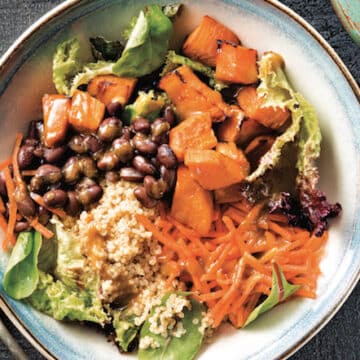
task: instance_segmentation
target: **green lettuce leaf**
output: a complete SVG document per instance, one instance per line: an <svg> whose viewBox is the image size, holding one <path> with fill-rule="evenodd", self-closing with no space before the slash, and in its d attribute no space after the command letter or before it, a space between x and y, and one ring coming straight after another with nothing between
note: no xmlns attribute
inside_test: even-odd
<svg viewBox="0 0 360 360"><path fill-rule="evenodd" d="M182 8L182 4L180 3L175 3L173 4L168 4L162 7L162 10L165 16L172 20L177 17L180 13Z"/></svg>
<svg viewBox="0 0 360 360"><path fill-rule="evenodd" d="M91 46L92 53L96 61L115 61L119 59L121 55L124 48L122 44L118 40L112 41L107 40L102 37L98 36L99 37L91 38L89 39Z"/></svg>
<svg viewBox="0 0 360 360"><path fill-rule="evenodd" d="M175 359L190 360L194 359L200 348L203 340L203 333L201 330L202 314L204 310L202 305L194 299L190 299L191 309L185 308L183 309L184 317L181 319L177 319L177 326L181 325L185 329L185 333L179 337L174 336L169 330L168 336L164 337L160 334L155 334L150 331L151 320L150 320L158 306L154 307L149 318L144 324L140 333L140 348L138 354L139 360L173 360ZM145 337L150 338L153 343L154 347L141 348L141 342ZM165 306L171 294L166 294L163 299L160 306ZM184 296L188 296L188 292L181 295ZM176 293L179 297L182 293Z"/></svg>
<svg viewBox="0 0 360 360"><path fill-rule="evenodd" d="M86 85L95 77L101 75L108 75L113 73L113 68L114 62L99 61L95 63L88 63L83 66L81 72L77 73L73 79L71 84L70 95L72 95L77 88L81 85Z"/></svg>
<svg viewBox="0 0 360 360"><path fill-rule="evenodd" d="M271 148L261 159L259 165L256 170L245 179L249 182L253 182L265 174L266 171L275 167L278 163L283 152L285 145L295 141L301 127L301 122L304 116L304 112L298 101L300 94L295 92L287 79L284 69L284 65L279 55L272 53L265 53L259 62L259 78L261 81L257 89L259 96L264 97L264 106L271 106L275 107L286 108L290 110L292 117L292 123L283 134L277 137Z"/></svg>
<svg viewBox="0 0 360 360"><path fill-rule="evenodd" d="M116 338L115 340L123 351L128 352L130 344L134 341L141 327L135 325L134 321L135 315L128 315L126 311L119 310L112 313L113 317L113 326L115 330Z"/></svg>
<svg viewBox="0 0 360 360"><path fill-rule="evenodd" d="M264 302L257 306L250 314L244 326L244 327L248 325L265 312L271 309L278 304L293 294L299 289L300 285L293 285L287 282L285 277L279 265L273 262L272 269L272 287L271 292Z"/></svg>
<svg viewBox="0 0 360 360"><path fill-rule="evenodd" d="M195 71L199 72L210 78L215 78L215 72L212 68L202 64L202 63L192 60L190 58L180 55L176 54L176 52L172 50L168 51L166 56L165 65L160 75L163 76L170 72L174 70L178 67L182 65L186 65Z"/></svg>
<svg viewBox="0 0 360 360"><path fill-rule="evenodd" d="M209 85L218 91L228 87L228 85L220 81L215 78L215 72L212 68L202 64L202 63L192 60L190 58L177 54L174 50L169 50L166 56L165 63L162 71L160 75L163 76L179 67L179 66L184 65L188 66L193 70L202 74L209 78Z"/></svg>
<svg viewBox="0 0 360 360"><path fill-rule="evenodd" d="M139 91L138 96L134 103L126 106L123 112L121 117L122 121L128 124L136 117L140 116L148 119L152 121L156 119L159 115L162 109L166 103L166 97L164 93L156 93L153 89L148 92Z"/></svg>
<svg viewBox="0 0 360 360"><path fill-rule="evenodd" d="M113 67L113 74L120 76L128 76L139 77L150 73L160 67L165 58L172 32L172 23L166 15L162 11L158 5L149 5L145 10L140 12L135 25L132 30L122 55Z"/></svg>
<svg viewBox="0 0 360 360"><path fill-rule="evenodd" d="M82 253L80 244L77 240L70 232L65 230L62 223L54 216L51 221L55 226L55 231L58 249L57 256L57 262L54 274L59 279L67 286L74 288L80 287L83 288L88 285L88 281L93 281L94 275L89 274L89 272L86 267L86 259Z"/></svg>
<svg viewBox="0 0 360 360"><path fill-rule="evenodd" d="M86 321L97 323L103 326L108 321L108 317L103 308L101 302L92 289L79 290L65 285L62 281L56 280L50 275L40 271L39 282L35 291L27 298L27 302L36 309L52 317L57 320Z"/></svg>
<svg viewBox="0 0 360 360"><path fill-rule="evenodd" d="M4 289L8 295L17 300L26 298L34 292L37 286L39 277L39 273L37 265L38 261L38 256L42 241L41 235L37 232L23 232L18 235L17 240L10 257L4 274L3 283Z"/></svg>
<svg viewBox="0 0 360 360"><path fill-rule="evenodd" d="M80 72L82 68L82 64L80 60L80 42L76 39L72 39L63 42L58 45L55 52L53 59L53 81L56 88L59 93L69 95L72 83L72 81L76 74Z"/></svg>
<svg viewBox="0 0 360 360"><path fill-rule="evenodd" d="M318 180L318 171L315 162L320 157L320 151L321 135L319 123L313 107L302 95L298 94L297 93L296 98L303 112L303 118L298 145L299 149L298 153L297 168L299 171L299 178L306 178L313 188L315 186Z"/></svg>

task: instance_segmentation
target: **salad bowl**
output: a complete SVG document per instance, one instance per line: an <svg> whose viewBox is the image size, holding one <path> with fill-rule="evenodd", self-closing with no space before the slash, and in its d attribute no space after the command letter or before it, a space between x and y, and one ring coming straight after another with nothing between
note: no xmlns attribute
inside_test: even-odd
<svg viewBox="0 0 360 360"><path fill-rule="evenodd" d="M226 348L226 359L271 359L288 357L300 347L325 325L341 306L359 279L360 271L360 238L359 234L360 196L360 125L359 88L342 62L317 32L295 14L276 1L230 1L201 0L196 2L184 1L185 6L179 25L175 27L174 46L197 25L201 16L206 14L215 17L237 33L245 46L257 48L260 53L270 50L281 53L285 57L287 73L292 83L314 106L318 115L323 135L323 150L320 163L321 187L332 201L339 201L343 207L342 215L333 223L321 267L322 272L315 300L293 300L276 308L259 318L257 322L242 330L235 330L229 326L223 326L211 343L202 350L198 359L217 359L224 355ZM54 90L51 80L51 61L56 45L63 40L75 36L84 42L91 36L101 35L116 40L130 18L146 5L154 1L100 0L79 1L68 0L41 19L13 45L0 61L0 110L2 114L0 152L5 159L9 154L16 132L25 131L27 122L41 116L40 100L43 94ZM115 346L94 330L59 322L35 311L23 303L11 300L0 286L0 305L3 310L38 350L48 359L104 359L127 358L132 356L119 354ZM3 253L0 257L0 280L3 275L7 259Z"/></svg>

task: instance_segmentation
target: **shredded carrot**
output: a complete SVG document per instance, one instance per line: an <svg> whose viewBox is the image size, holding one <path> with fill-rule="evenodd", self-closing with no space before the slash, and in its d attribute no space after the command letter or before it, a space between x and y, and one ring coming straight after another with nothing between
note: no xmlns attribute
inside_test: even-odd
<svg viewBox="0 0 360 360"><path fill-rule="evenodd" d="M53 237L54 235L54 233L46 227L39 222L37 218L35 218L30 222L30 226L40 233L43 236L47 239L49 239Z"/></svg>
<svg viewBox="0 0 360 360"><path fill-rule="evenodd" d="M46 206L46 205L42 197L38 194L31 192L30 195L33 200L39 205L42 206L54 214L62 218L66 217L66 213L64 210L56 208Z"/></svg>
<svg viewBox="0 0 360 360"><path fill-rule="evenodd" d="M21 172L21 176L24 177L31 177L35 175L36 175L37 171L38 170L24 170L22 171Z"/></svg>
<svg viewBox="0 0 360 360"><path fill-rule="evenodd" d="M6 210L4 202L1 196L0 197L0 212L1 214L5 213Z"/></svg>
<svg viewBox="0 0 360 360"><path fill-rule="evenodd" d="M3 244L3 249L6 250L9 243L13 245L15 244L16 240L15 241L14 230L16 221L17 209L17 205L15 199L15 186L8 167L4 168L4 174L6 187L9 199L9 216L7 229L5 237Z"/></svg>
<svg viewBox="0 0 360 360"><path fill-rule="evenodd" d="M16 136L16 138L13 152L12 159L13 170L15 182L18 186L21 182L22 184L22 178L20 172L18 161L18 154L21 144L23 137L24 136L20 133L19 132Z"/></svg>
<svg viewBox="0 0 360 360"><path fill-rule="evenodd" d="M301 285L296 296L314 297L316 293L316 282L320 273L319 262L324 244L327 238L327 232L320 238L311 235L308 231L289 226L286 219L281 215L268 215L264 209L264 203L259 203L253 206L244 201L238 203L221 205L216 208L212 229L208 234L202 235L175 220L163 209L161 215L154 223L142 215L137 215L138 220L154 237L162 246L162 252L158 258L160 263L164 265L163 275L167 277L166 286L170 289L173 285L173 280L177 278L181 281L191 283L187 286L194 294L194 298L207 304L214 328L228 318L236 327L243 326L252 310L256 307L261 296L270 294L272 285L272 262L277 262L282 269L287 280L291 283Z"/></svg>
<svg viewBox="0 0 360 360"><path fill-rule="evenodd" d="M0 163L0 170L2 170L12 164L12 158L9 158L5 160L1 162Z"/></svg>

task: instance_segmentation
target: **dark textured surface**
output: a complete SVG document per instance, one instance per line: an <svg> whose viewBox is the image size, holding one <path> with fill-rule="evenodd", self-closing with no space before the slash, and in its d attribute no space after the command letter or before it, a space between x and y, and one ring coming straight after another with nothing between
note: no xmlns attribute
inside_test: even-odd
<svg viewBox="0 0 360 360"><path fill-rule="evenodd" d="M360 284L358 284L350 297L341 309L325 328L291 358L293 360L321 360L326 359L355 360L360 359L360 345L359 341L360 327ZM338 53L349 69L359 84L360 82L360 49L354 44L349 36L342 28L328 0L283 0L282 2L294 10L314 26ZM24 0L0 0L0 55L4 53L11 44L26 28L47 11L62 1L55 0ZM0 317L24 349L30 359L43 359L0 312ZM13 359L4 346L0 341L0 360Z"/></svg>

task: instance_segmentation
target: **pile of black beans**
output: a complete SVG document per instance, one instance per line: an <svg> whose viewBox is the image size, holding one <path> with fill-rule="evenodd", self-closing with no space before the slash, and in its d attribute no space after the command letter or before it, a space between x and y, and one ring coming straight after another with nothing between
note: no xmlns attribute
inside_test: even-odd
<svg viewBox="0 0 360 360"><path fill-rule="evenodd" d="M37 216L40 222L44 224L48 222L50 215L45 208L34 203L31 196L35 193L42 196L46 207L61 208L69 215L76 216L83 209L87 209L101 198L103 191L99 183L104 176L109 182L116 182L121 179L140 184L134 191L136 197L145 207L154 208L160 199L169 198L175 187L177 162L176 156L168 145L169 137L169 131L175 124L175 116L171 107L167 106L159 117L152 122L145 118L139 117L134 120L130 126L125 126L117 116L108 116L103 120L95 134L81 133L70 130L61 145L53 148L47 148L42 141L43 127L43 121L32 121L29 126L28 135L23 141L18 154L18 162L26 185L23 190L24 194L18 198L26 199L25 204L22 200L18 211L25 217L17 222L15 230L19 232L28 229L29 225L26 219ZM3 173L0 172L0 193L6 203L7 197Z"/></svg>

